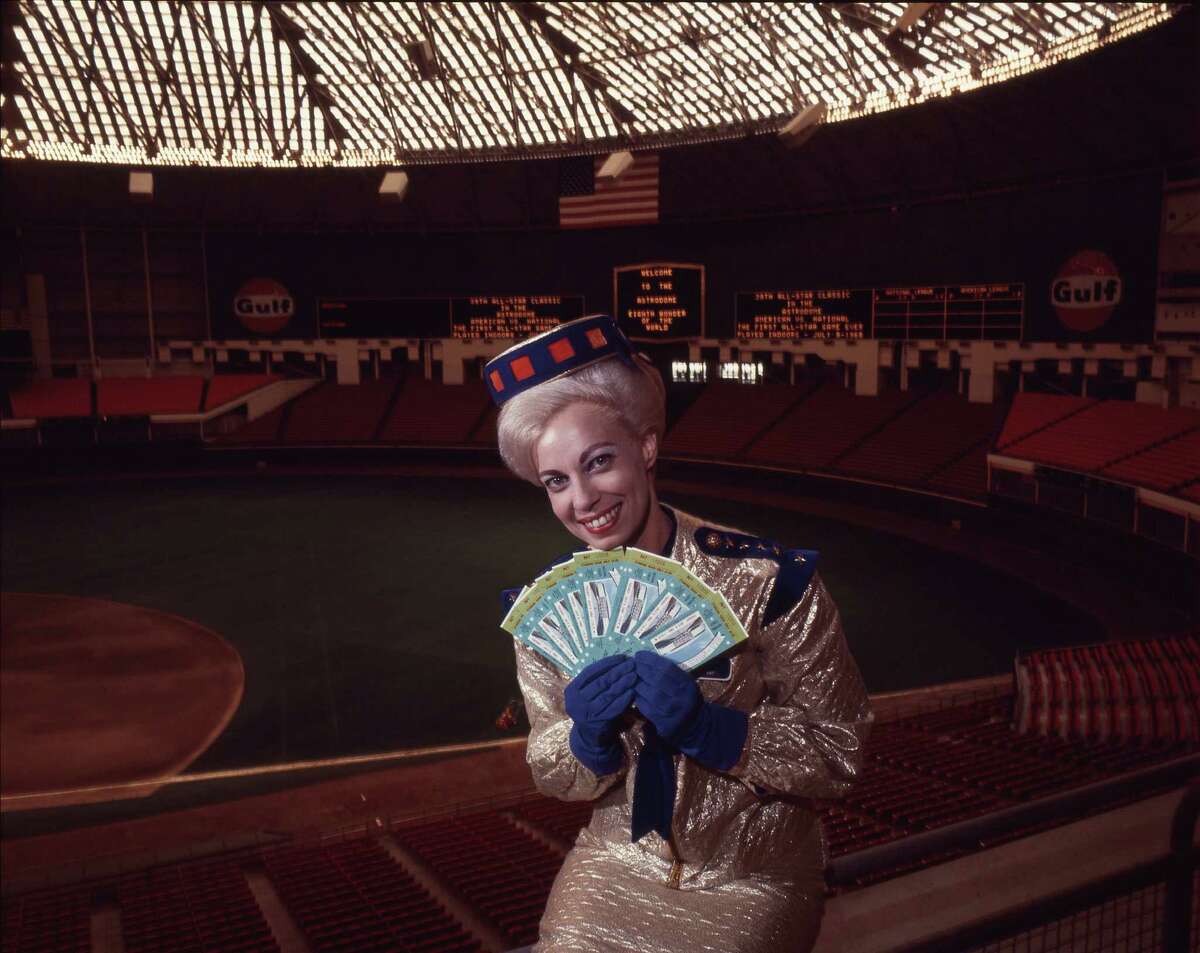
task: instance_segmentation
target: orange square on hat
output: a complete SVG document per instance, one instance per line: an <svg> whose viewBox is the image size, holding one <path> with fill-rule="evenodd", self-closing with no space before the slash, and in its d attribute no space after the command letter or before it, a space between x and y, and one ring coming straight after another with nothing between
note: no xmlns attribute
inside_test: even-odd
<svg viewBox="0 0 1200 953"><path fill-rule="evenodd" d="M604 346L607 342L606 338L602 330L598 328L594 328L587 331L587 337L593 348L599 348Z"/></svg>
<svg viewBox="0 0 1200 953"><path fill-rule="evenodd" d="M556 363L560 363L574 356L575 352L569 340L564 337L550 344L548 347L549 352L554 359Z"/></svg>
<svg viewBox="0 0 1200 953"><path fill-rule="evenodd" d="M503 391L504 387L502 378L496 370L490 371L490 379L495 391L499 392Z"/></svg>
<svg viewBox="0 0 1200 953"><path fill-rule="evenodd" d="M510 368L516 381L522 381L534 375L534 369L531 361L528 356L522 356L510 362Z"/></svg>

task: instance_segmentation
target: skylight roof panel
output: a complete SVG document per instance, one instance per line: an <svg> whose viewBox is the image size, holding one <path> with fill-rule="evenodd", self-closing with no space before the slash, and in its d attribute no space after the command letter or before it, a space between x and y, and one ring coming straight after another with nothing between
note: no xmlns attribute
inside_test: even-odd
<svg viewBox="0 0 1200 953"><path fill-rule="evenodd" d="M272 8L236 0L190 3L168 0L21 0L26 22L18 39L27 53L31 137L42 143L66 137L56 121L96 140L93 158L120 155L133 161L148 141L209 161L280 161L276 149L302 147L304 163L386 160L394 153L488 149L518 145L575 145L632 134L644 141L741 122L774 122L800 99L820 98L832 106L832 121L910 101L913 78L882 48L879 29L850 27L846 16L803 4L545 3L546 28L511 4L356 4L287 2ZM973 63L987 64L986 83L1092 49L1099 26L1113 24L1107 43L1169 17L1167 4L1048 4L946 5L940 17L920 23L910 35L920 60L921 99L946 94L962 83ZM440 78L420 79L405 46L424 38L429 30L443 74L463 81L450 91ZM300 47L318 69L313 77L296 77L286 40L273 30L278 10L302 29ZM307 92L313 78L327 88L332 101L325 106L348 131L340 156L327 138L324 116ZM885 27L897 22L906 4L871 4L869 13ZM580 75L566 72L570 62L553 29L579 49ZM615 124L604 96L633 111L633 122ZM97 79L84 78L93 61ZM46 154L31 143L26 154Z"/></svg>

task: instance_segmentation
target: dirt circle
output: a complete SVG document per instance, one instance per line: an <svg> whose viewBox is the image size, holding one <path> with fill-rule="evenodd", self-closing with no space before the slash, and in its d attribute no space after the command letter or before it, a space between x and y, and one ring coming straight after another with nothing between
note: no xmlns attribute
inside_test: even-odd
<svg viewBox="0 0 1200 953"><path fill-rule="evenodd" d="M157 786L108 787L175 775L184 769L222 733L241 701L245 674L239 653L219 635L191 621L154 610L96 599L57 595L0 593L0 793L4 811L150 794Z"/></svg>

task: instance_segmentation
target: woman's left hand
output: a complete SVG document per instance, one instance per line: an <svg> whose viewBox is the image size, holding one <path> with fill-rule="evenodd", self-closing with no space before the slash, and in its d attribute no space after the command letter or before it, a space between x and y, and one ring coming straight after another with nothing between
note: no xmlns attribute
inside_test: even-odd
<svg viewBox="0 0 1200 953"><path fill-rule="evenodd" d="M701 693L693 678L669 660L650 651L643 650L635 654L637 678L634 688L636 706L655 726L660 737L675 745L676 739L686 736L704 703Z"/></svg>
<svg viewBox="0 0 1200 953"><path fill-rule="evenodd" d="M738 761L745 744L748 727L748 718L745 712L705 701L693 678L669 660L650 651L642 651L634 655L638 679L634 691L637 707L653 724L660 737L700 763L718 770L727 770Z"/></svg>

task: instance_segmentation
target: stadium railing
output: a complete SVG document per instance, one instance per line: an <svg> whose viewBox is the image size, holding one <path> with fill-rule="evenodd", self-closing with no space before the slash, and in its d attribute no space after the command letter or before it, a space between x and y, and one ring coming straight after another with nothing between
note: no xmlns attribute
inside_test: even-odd
<svg viewBox="0 0 1200 953"><path fill-rule="evenodd" d="M1200 923L1196 901L1200 871L1200 850L1195 843L1196 824L1200 816L1200 779L1191 781L1172 818L1168 852L1157 858L1039 900L1018 909L976 922L953 932L894 949L889 953L971 953L976 950L997 953L1038 950L1042 953L1077 950L1124 951L1131 953L1182 953L1200 948Z"/></svg>

